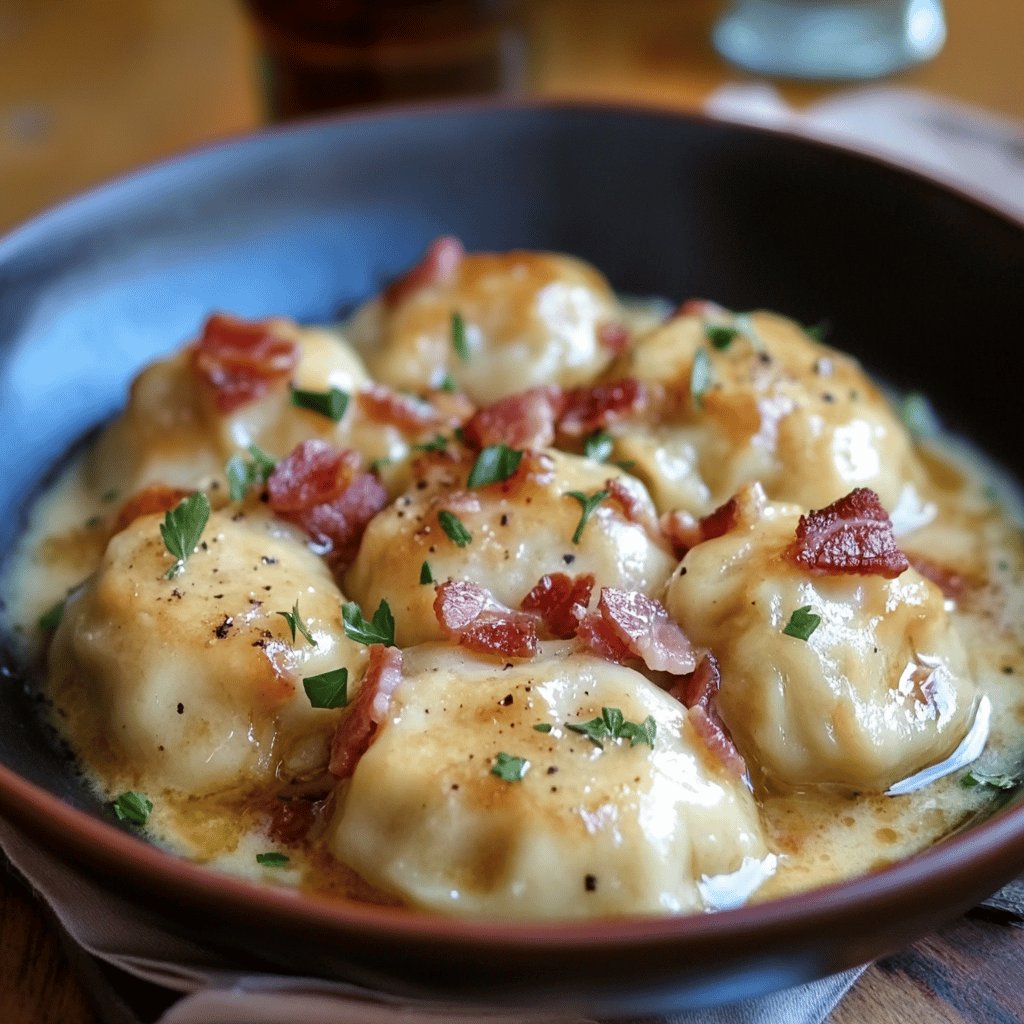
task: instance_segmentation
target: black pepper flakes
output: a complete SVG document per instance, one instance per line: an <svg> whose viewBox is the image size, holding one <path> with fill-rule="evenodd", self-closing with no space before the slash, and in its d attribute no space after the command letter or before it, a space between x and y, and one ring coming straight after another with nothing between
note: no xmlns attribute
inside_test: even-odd
<svg viewBox="0 0 1024 1024"><path fill-rule="evenodd" d="M507 526L509 521L509 516L506 514L502 514L499 521L501 526Z"/></svg>
<svg viewBox="0 0 1024 1024"><path fill-rule="evenodd" d="M223 620L214 630L215 636L219 639L223 639L227 637L233 625L233 619L231 616L225 615Z"/></svg>
<svg viewBox="0 0 1024 1024"><path fill-rule="evenodd" d="M177 705L177 714L182 715L184 712L184 704L180 702Z"/></svg>
<svg viewBox="0 0 1024 1024"><path fill-rule="evenodd" d="M276 565L279 560L275 557L264 555L259 559L263 565Z"/></svg>
<svg viewBox="0 0 1024 1024"><path fill-rule="evenodd" d="M575 554L567 553L562 556L563 558L563 562L567 565L571 565L575 560Z"/></svg>
<svg viewBox="0 0 1024 1024"><path fill-rule="evenodd" d="M504 707L508 707L512 705L514 700L513 696L510 692L497 703Z"/></svg>
<svg viewBox="0 0 1024 1024"><path fill-rule="evenodd" d="M584 878L584 888L586 892L594 892L597 888L597 878L595 875L587 873Z"/></svg>

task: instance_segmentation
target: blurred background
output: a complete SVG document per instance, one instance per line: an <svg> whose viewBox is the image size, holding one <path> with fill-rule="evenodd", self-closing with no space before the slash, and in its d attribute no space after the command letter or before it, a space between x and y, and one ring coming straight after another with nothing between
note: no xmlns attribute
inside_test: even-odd
<svg viewBox="0 0 1024 1024"><path fill-rule="evenodd" d="M739 5L716 0L417 0L103 0L0 0L0 231L60 199L129 168L205 142L305 112L427 96L490 92L635 101L696 110L724 88L765 80L725 61L712 44L714 26ZM1024 0L945 0L947 39L937 56L880 80L975 106L996 115L1024 120ZM772 99L803 111L852 87L850 82L801 82L785 77L774 80ZM778 9L801 12L811 0L770 0ZM902 6L904 0L880 0L881 6ZM934 0L906 0L914 7Z"/></svg>

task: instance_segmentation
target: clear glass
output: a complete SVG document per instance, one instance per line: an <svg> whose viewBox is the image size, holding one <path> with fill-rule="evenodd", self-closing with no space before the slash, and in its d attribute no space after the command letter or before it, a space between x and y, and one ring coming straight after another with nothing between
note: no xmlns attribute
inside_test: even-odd
<svg viewBox="0 0 1024 1024"><path fill-rule="evenodd" d="M749 70L772 76L817 79L865 79L881 76L934 57L941 49L947 36L942 0L734 0L715 26L713 38L717 51L728 60Z"/></svg>

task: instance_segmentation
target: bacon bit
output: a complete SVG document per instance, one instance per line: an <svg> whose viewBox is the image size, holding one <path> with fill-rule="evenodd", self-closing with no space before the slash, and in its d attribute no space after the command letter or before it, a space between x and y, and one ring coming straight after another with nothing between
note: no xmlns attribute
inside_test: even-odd
<svg viewBox="0 0 1024 1024"><path fill-rule="evenodd" d="M430 403L407 395L401 394L381 384L374 383L362 388L357 395L357 400L363 412L374 421L394 426L405 433L419 433L428 428L440 425L444 420Z"/></svg>
<svg viewBox="0 0 1024 1024"><path fill-rule="evenodd" d="M421 260L385 288L381 295L384 306L393 308L420 289L429 285L447 282L455 278L465 255L465 250L460 240L453 236L440 236L430 244Z"/></svg>
<svg viewBox="0 0 1024 1024"><path fill-rule="evenodd" d="M651 670L668 672L679 675L692 672L697 664L691 643L679 627L669 619L667 611L661 603L638 591L626 591L616 588L606 587L601 590L598 609L620 641Z"/></svg>
<svg viewBox="0 0 1024 1024"><path fill-rule="evenodd" d="M114 526L114 533L120 532L137 519L145 515L167 512L177 506L182 500L190 495L191 491L159 484L153 484L132 496L120 507Z"/></svg>
<svg viewBox="0 0 1024 1024"><path fill-rule="evenodd" d="M628 327L618 322L612 321L599 324L596 331L597 338L600 344L616 356L620 355L629 348L632 340L632 335Z"/></svg>
<svg viewBox="0 0 1024 1024"><path fill-rule="evenodd" d="M316 808L313 802L305 799L282 800L274 798L270 803L269 816L270 820L267 829L268 836L277 843L290 846L302 840L312 826L316 816Z"/></svg>
<svg viewBox="0 0 1024 1024"><path fill-rule="evenodd" d="M464 426L464 437L469 445L478 448L500 443L519 449L548 447L554 442L555 423L565 407L565 399L562 389L557 384L534 388L508 396L479 410Z"/></svg>
<svg viewBox="0 0 1024 1024"><path fill-rule="evenodd" d="M476 652L516 658L530 658L536 653L538 640L535 620L529 615L512 611L499 604L486 590L466 580L449 580L436 587L434 611L442 631L458 644Z"/></svg>
<svg viewBox="0 0 1024 1024"><path fill-rule="evenodd" d="M634 659L634 653L618 636L608 621L600 611L585 616L580 620L576 635L578 640L593 653L607 661L620 664Z"/></svg>
<svg viewBox="0 0 1024 1024"><path fill-rule="evenodd" d="M725 767L742 778L746 772L746 766L717 710L717 697L721 684L721 674L717 659L709 652L704 657L693 672L679 680L668 692L687 707L689 721L711 752L716 755Z"/></svg>
<svg viewBox="0 0 1024 1024"><path fill-rule="evenodd" d="M922 576L939 587L945 598L956 601L961 601L971 585L968 579L958 571L922 556L907 553L907 557L910 565Z"/></svg>
<svg viewBox="0 0 1024 1024"><path fill-rule="evenodd" d="M677 557L682 558L694 547L701 543L724 535L740 524L740 504L737 497L733 497L709 514L698 520L685 511L677 510L665 514L660 521L661 532L669 541Z"/></svg>
<svg viewBox="0 0 1024 1024"><path fill-rule="evenodd" d="M387 718L393 693L402 678L402 652L399 648L375 644L368 648L369 662L358 693L337 725L332 741L329 771L340 780L352 775L359 760L375 739L378 728Z"/></svg>
<svg viewBox="0 0 1024 1024"><path fill-rule="evenodd" d="M609 492L609 500L619 506L627 520L641 527L653 543L662 547L666 547L666 539L657 516L645 502L620 478L611 478L605 481L604 488Z"/></svg>
<svg viewBox="0 0 1024 1024"><path fill-rule="evenodd" d="M638 415L646 409L649 403L649 394L645 383L634 378L626 378L615 382L574 389L566 392L564 411L559 418L558 427L565 434L572 437L581 437L629 417Z"/></svg>
<svg viewBox="0 0 1024 1024"><path fill-rule="evenodd" d="M563 573L544 575L523 599L520 606L522 611L539 616L544 626L554 638L569 639L576 635L590 599L595 580L591 573L573 577Z"/></svg>
<svg viewBox="0 0 1024 1024"><path fill-rule="evenodd" d="M299 526L322 548L333 570L340 571L353 560L363 533L369 521L389 503L387 491L374 474L359 472L360 456L354 451L336 448L319 439L310 439L301 443L277 465L267 482L269 506L275 513Z"/></svg>
<svg viewBox="0 0 1024 1024"><path fill-rule="evenodd" d="M193 371L204 385L211 390L215 405L221 413L228 413L261 397L277 382L287 380L299 362L299 349L294 341L279 336L270 323L245 321L225 314L213 314L205 324L202 335L190 352Z"/></svg>
<svg viewBox="0 0 1024 1024"><path fill-rule="evenodd" d="M857 488L822 510L813 510L801 516L796 531L796 539L787 550L787 557L796 564L813 572L832 575L850 574L877 575L890 579L897 577L910 566L907 558L896 544L890 519L877 494L869 488Z"/></svg>

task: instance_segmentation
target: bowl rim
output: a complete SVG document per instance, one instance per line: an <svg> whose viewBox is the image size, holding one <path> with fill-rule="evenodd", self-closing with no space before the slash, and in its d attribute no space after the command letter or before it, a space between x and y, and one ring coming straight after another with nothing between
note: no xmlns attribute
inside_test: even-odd
<svg viewBox="0 0 1024 1024"><path fill-rule="evenodd" d="M260 916L271 923L302 929L338 930L451 945L468 945L486 951L508 948L510 940L534 949L619 947L691 940L728 942L796 928L821 930L848 918L886 912L897 893L905 903L933 899L936 887L966 891L970 900L1009 880L1024 864L1024 803L1003 809L920 852L871 873L760 903L708 914L542 921L472 919L401 907L381 906L302 893L284 886L257 883L195 864L70 804L0 762L0 814L57 856L90 867L107 879L124 875L195 907ZM232 134L126 171L63 200L15 225L0 237L0 265L68 221L88 220L95 204L115 199L120 191L155 174L179 173L204 155L263 144L267 139L314 132L351 123L479 112L586 112L659 117L692 124L724 125L747 134L781 137L789 142L879 166L1024 230L1024 218L960 187L857 146L781 128L639 101L552 97L509 97L429 102L345 111ZM964 905L950 900L950 918Z"/></svg>

